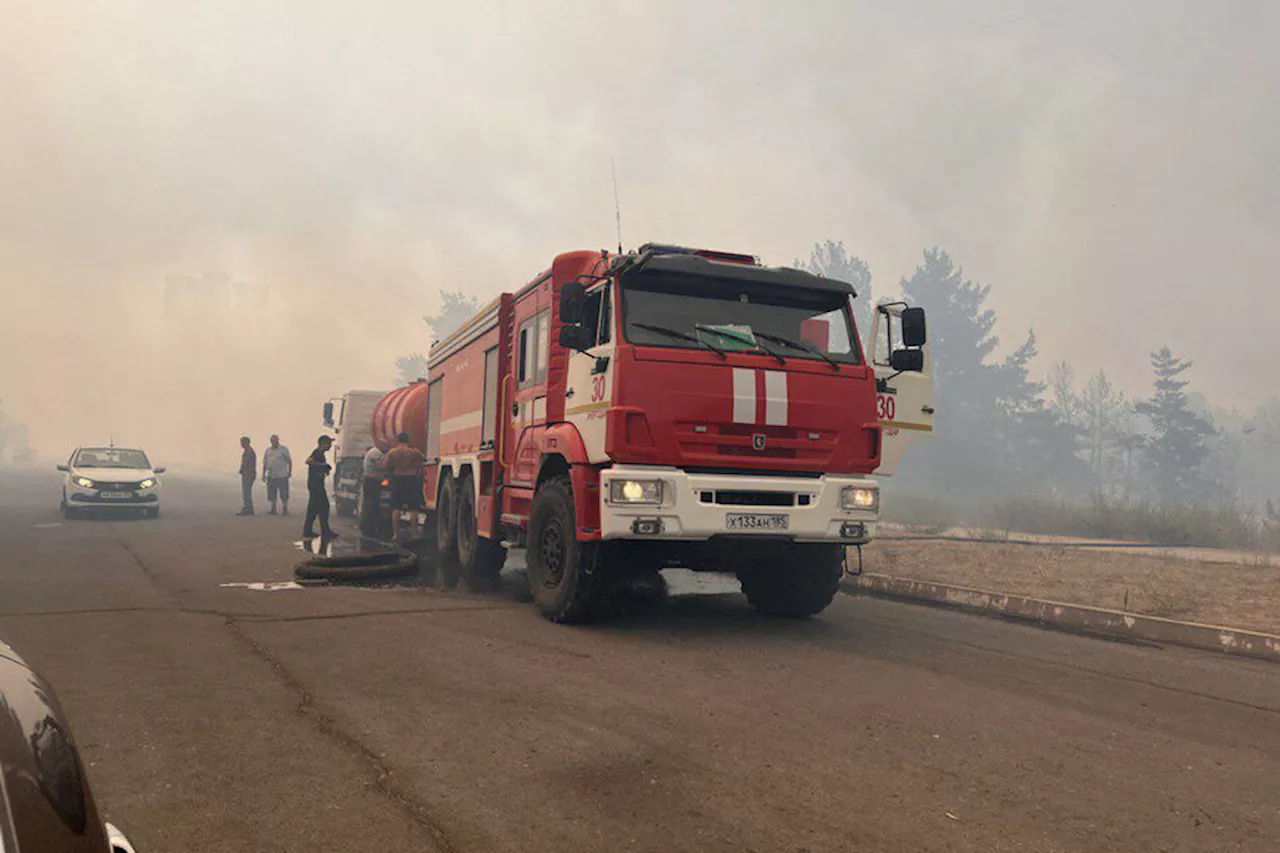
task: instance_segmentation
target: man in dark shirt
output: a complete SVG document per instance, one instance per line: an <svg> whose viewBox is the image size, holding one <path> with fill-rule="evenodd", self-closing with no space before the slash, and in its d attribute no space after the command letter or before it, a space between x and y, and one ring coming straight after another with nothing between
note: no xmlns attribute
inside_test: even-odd
<svg viewBox="0 0 1280 853"><path fill-rule="evenodd" d="M315 537L314 524L317 517L320 521L322 538L332 538L336 536L329 527L330 506L325 484L332 467L327 463L325 455L332 445L332 438L326 434L319 437L317 446L306 460L308 471L307 483L309 498L305 516L303 538Z"/></svg>
<svg viewBox="0 0 1280 853"><path fill-rule="evenodd" d="M243 436L240 440L242 451L242 457L239 471L242 482L242 495L243 505L242 510L236 515L243 516L253 516L254 512L252 490L256 477L257 458L249 437Z"/></svg>

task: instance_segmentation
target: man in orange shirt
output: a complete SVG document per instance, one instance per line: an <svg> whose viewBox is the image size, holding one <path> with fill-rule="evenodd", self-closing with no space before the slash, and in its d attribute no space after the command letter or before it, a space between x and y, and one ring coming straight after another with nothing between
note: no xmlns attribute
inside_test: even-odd
<svg viewBox="0 0 1280 853"><path fill-rule="evenodd" d="M423 453L409 445L409 435L401 432L397 437L398 444L387 452L382 462L382 467L388 474L391 484L392 510L392 540L399 539L400 516L402 511L411 511L411 526L413 539L420 535L418 528L419 516L422 506L423 473L425 458Z"/></svg>

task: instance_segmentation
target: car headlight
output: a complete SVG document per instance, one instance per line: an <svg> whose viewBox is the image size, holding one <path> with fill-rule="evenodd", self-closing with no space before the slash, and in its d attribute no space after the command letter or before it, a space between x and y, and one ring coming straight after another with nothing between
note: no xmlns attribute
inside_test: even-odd
<svg viewBox="0 0 1280 853"><path fill-rule="evenodd" d="M153 478L146 478L139 482L138 487L141 489L145 489L150 488L156 484L156 480Z"/></svg>
<svg viewBox="0 0 1280 853"><path fill-rule="evenodd" d="M663 495L663 485L661 480L640 480L621 479L611 481L609 498L611 503L624 504L656 505L661 504Z"/></svg>
<svg viewBox="0 0 1280 853"><path fill-rule="evenodd" d="M842 510L865 510L874 511L878 510L879 495L878 488L869 487L846 486L841 490L840 504Z"/></svg>
<svg viewBox="0 0 1280 853"><path fill-rule="evenodd" d="M84 488L95 488L95 482L85 477L77 476L73 478L73 483L77 486Z"/></svg>

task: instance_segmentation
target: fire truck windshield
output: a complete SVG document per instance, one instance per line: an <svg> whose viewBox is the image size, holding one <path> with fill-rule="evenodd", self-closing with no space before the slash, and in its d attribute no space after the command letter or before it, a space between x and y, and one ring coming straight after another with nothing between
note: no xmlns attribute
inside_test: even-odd
<svg viewBox="0 0 1280 853"><path fill-rule="evenodd" d="M785 286L774 286L728 280L640 272L625 276L621 286L624 335L631 344L695 349L708 347L727 352L761 352L773 355L781 353L790 358L857 364L861 362L847 294Z"/></svg>

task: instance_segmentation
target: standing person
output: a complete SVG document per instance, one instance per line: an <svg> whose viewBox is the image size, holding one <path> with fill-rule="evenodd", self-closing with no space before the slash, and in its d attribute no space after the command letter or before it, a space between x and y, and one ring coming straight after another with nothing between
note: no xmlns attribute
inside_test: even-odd
<svg viewBox="0 0 1280 853"><path fill-rule="evenodd" d="M242 482L242 510L236 515L243 516L254 516L254 511L252 491L256 476L257 461L255 452L251 445L251 439L247 436L242 436L240 442L242 449L242 457L239 471Z"/></svg>
<svg viewBox="0 0 1280 853"><path fill-rule="evenodd" d="M323 434L318 440L317 446L307 458L308 474L307 480L308 490L308 502L304 524L303 538L314 538L314 521L319 518L321 526L321 536L326 539L336 537L329 525L330 503L325 487L326 479L331 469L324 456L332 445L332 437Z"/></svg>
<svg viewBox="0 0 1280 853"><path fill-rule="evenodd" d="M384 454L375 444L367 451L363 458L363 469L362 492L360 506L360 528L362 533L367 536L377 535L381 481L383 477L382 466Z"/></svg>
<svg viewBox="0 0 1280 853"><path fill-rule="evenodd" d="M292 473L292 462L289 448L281 445L278 435L272 434L270 438L270 445L263 453L263 479L266 484L267 498L270 504L269 515L276 515L277 495L282 503L282 515L288 516L289 486Z"/></svg>
<svg viewBox="0 0 1280 853"><path fill-rule="evenodd" d="M425 458L423 453L409 445L409 434L401 433L396 436L398 444L386 453L382 464L391 479L392 507L392 540L399 539L400 512L406 510L413 512L411 525L414 539L418 536L419 511L422 505L423 473Z"/></svg>

